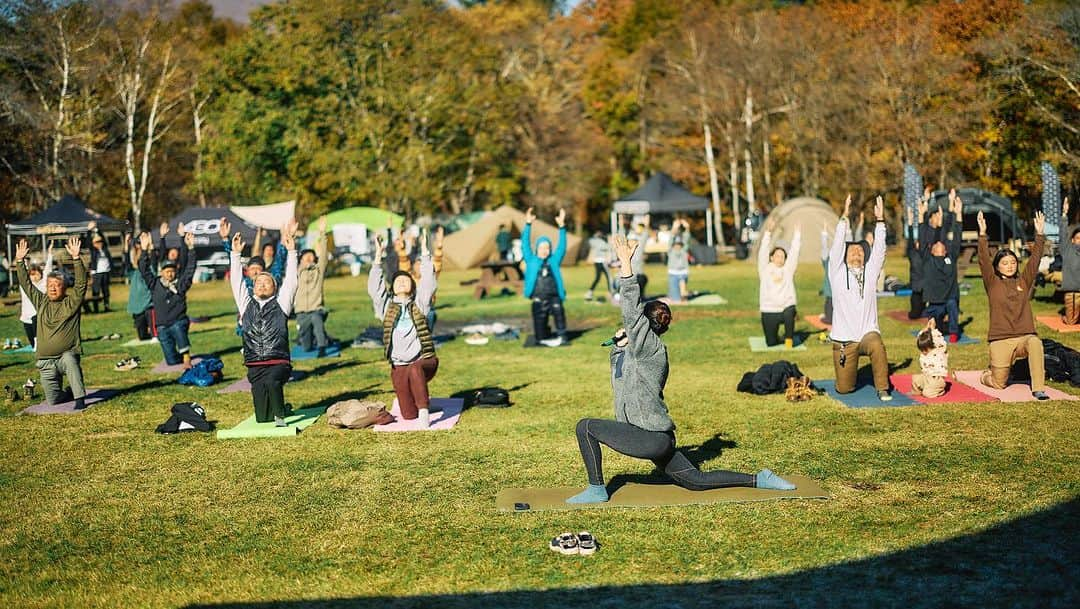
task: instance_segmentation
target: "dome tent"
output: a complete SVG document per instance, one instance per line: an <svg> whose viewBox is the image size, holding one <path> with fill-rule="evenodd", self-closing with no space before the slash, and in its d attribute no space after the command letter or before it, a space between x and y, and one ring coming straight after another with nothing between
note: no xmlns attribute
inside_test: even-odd
<svg viewBox="0 0 1080 609"><path fill-rule="evenodd" d="M785 248L790 245L796 227L801 227L802 239L799 258L801 263L821 262L821 245L820 232L824 226L828 226L831 238L840 217L825 201L812 197L796 197L780 204L769 213L766 223L773 222L773 243ZM756 262L760 240L755 244L750 260Z"/></svg>
<svg viewBox="0 0 1080 609"><path fill-rule="evenodd" d="M466 269L476 267L497 257L498 252L495 243L495 237L498 232L499 225L506 225L514 234L520 234L525 225L525 213L503 204L498 209L486 213L481 220L462 230L446 236L444 242L444 266L450 269ZM533 241L545 235L555 244L558 238L558 228L537 218L533 223ZM576 261L582 239L568 231L564 264L571 265Z"/></svg>

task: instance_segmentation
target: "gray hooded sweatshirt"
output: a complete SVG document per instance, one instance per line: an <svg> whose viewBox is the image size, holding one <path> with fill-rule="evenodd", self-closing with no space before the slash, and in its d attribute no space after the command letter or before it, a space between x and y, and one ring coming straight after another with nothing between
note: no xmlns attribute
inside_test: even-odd
<svg viewBox="0 0 1080 609"><path fill-rule="evenodd" d="M617 421L628 423L645 430L663 432L675 430L675 426L669 415L663 396L663 392L669 371L666 347L649 325L640 296L640 290L635 277L619 277L622 318L629 340L625 347L613 347L611 351L611 379L614 396L615 417Z"/></svg>

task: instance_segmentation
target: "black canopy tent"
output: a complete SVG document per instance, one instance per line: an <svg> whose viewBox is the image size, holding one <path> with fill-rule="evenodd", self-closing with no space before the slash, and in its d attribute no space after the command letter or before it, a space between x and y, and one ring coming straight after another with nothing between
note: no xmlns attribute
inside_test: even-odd
<svg viewBox="0 0 1080 609"><path fill-rule="evenodd" d="M1010 200L995 193L973 188L962 188L955 191L963 203L963 217L962 226L964 242L974 244L977 240L977 214L982 211L987 222L987 241L992 244L1003 244L1015 240L1023 240L1024 236L1023 229ZM948 209L948 190L939 190L931 195L930 211L940 208Z"/></svg>
<svg viewBox="0 0 1080 609"><path fill-rule="evenodd" d="M615 202L611 214L611 230L613 235L618 231L618 214L632 215L637 214L657 214L661 213L672 214L679 212L697 212L704 211L706 216L706 236L707 250L696 254L695 258L705 261L713 260L715 256L714 245L714 230L710 201L706 198L695 195L677 183L669 176L661 171L652 175L647 182L638 189Z"/></svg>
<svg viewBox="0 0 1080 609"><path fill-rule="evenodd" d="M220 251L222 247L220 233L221 219L225 218L230 224L232 234L239 232L248 247L252 246L258 229L234 213L228 207L189 207L169 220L170 231L165 240L166 247L181 247L181 239L176 231L177 225L183 223L186 231L194 235L197 258L207 258L213 251Z"/></svg>
<svg viewBox="0 0 1080 609"><path fill-rule="evenodd" d="M119 244L128 225L126 221L115 219L87 208L84 202L77 197L69 193L47 208L21 221L6 225L7 235L7 250L9 259L12 253L12 236L42 236L42 250L47 250L47 242L50 237L59 237L88 233L91 222L95 223L97 228L110 242L113 247Z"/></svg>

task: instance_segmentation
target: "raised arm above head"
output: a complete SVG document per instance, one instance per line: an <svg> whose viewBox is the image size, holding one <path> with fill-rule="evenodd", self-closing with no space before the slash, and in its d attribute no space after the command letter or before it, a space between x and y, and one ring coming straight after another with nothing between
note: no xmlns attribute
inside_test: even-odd
<svg viewBox="0 0 1080 609"><path fill-rule="evenodd" d="M845 201L844 212L838 220L829 253L829 267L830 271L839 270L845 264L845 252L849 226L848 216L852 199L852 195L848 194Z"/></svg>
<svg viewBox="0 0 1080 609"><path fill-rule="evenodd" d="M229 276L230 282L230 286L238 312L243 315L251 297L249 292L244 285L244 270L241 261L241 252L245 244L240 233L238 231L232 238L230 245L230 271Z"/></svg>

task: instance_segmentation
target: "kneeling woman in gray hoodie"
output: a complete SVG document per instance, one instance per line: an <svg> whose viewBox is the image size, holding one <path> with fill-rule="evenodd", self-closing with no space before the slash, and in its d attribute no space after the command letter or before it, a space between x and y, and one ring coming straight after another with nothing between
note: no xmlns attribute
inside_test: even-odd
<svg viewBox="0 0 1080 609"><path fill-rule="evenodd" d="M630 263L636 244L616 235L611 242L621 265L620 287L621 305L624 327L616 333L610 356L615 407L615 420L585 418L577 423L576 434L590 485L581 493L568 499L567 503L594 503L607 501L609 497L603 480L601 444L628 456L650 460L678 485L691 490L703 490L725 487L747 487L793 490L796 486L765 469L755 474L720 471L702 472L676 449L675 428L662 397L669 370L666 346L659 338L668 328L673 316L667 305L658 301L643 303Z"/></svg>

